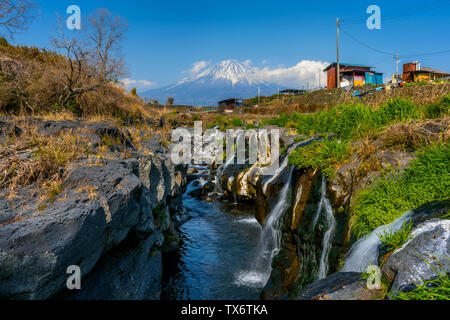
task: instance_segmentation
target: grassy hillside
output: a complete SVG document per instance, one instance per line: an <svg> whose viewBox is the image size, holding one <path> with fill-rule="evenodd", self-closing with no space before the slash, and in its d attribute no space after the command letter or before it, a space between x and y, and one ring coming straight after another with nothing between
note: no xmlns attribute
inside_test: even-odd
<svg viewBox="0 0 450 320"><path fill-rule="evenodd" d="M351 208L352 220L352 234L356 239L364 236L381 225L392 222L407 210L412 209L430 201L446 199L450 197L450 148L450 130L448 126L448 118L450 114L450 93L434 104L415 105L411 100L401 99L391 100L377 109L361 104L336 106L314 114L283 114L278 117L265 121L265 123L295 129L298 134L310 136L321 133L332 133L334 138L314 143L304 148L298 149L291 154L289 159L290 163L304 169L309 168L320 169L328 178L333 179L337 169L348 163L358 167L358 172L363 176L369 172L382 172L382 176L367 188L357 193ZM394 167L385 171L374 155L385 150L394 151L398 150L415 155L416 158L404 172L399 172ZM441 131L432 134L422 123L428 123L429 119L440 119L443 126ZM354 164L356 155L359 160L359 164Z"/></svg>
<svg viewBox="0 0 450 320"><path fill-rule="evenodd" d="M33 47L19 46L12 46L5 39L0 38L0 114L25 115L58 114L65 112L78 116L96 115L121 117L140 116L146 113L146 107L142 100L135 95L129 94L116 83L110 82L104 84L86 92L75 96L62 103L65 99L60 98L66 94L67 89L65 85L66 77L72 73L71 66L67 58L54 52ZM78 78L74 77L80 87L87 86L96 80L97 75L93 72L80 74ZM88 64L84 69L89 70Z"/></svg>
<svg viewBox="0 0 450 320"><path fill-rule="evenodd" d="M443 83L428 84L417 86L413 86L373 92L358 99L352 97L352 92L344 89L318 90L309 92L300 96L281 96L278 100L276 95L269 97L262 97L260 107L251 109L251 113L268 114L274 115L282 113L291 113L295 112L308 113L312 113L327 109L337 105L361 103L367 106L378 107L394 99L401 98L409 99L416 104L428 104L437 102L446 94L450 91L450 82L441 82ZM362 92L371 90L374 86L366 86L355 89ZM253 105L257 104L257 98L245 100L248 105Z"/></svg>

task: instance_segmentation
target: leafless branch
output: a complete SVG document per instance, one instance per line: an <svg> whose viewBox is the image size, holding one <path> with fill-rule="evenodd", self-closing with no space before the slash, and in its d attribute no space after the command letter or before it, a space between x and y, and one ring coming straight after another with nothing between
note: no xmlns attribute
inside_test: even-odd
<svg viewBox="0 0 450 320"><path fill-rule="evenodd" d="M37 6L33 0L0 0L0 27L3 27L11 37L17 32L26 30L37 15Z"/></svg>
<svg viewBox="0 0 450 320"><path fill-rule="evenodd" d="M125 37L125 33L127 29L127 23L123 18L114 15L105 9L98 9L96 13L90 16L84 30L74 30L70 36L67 37L62 19L59 24L58 35L52 41L54 47L67 58L67 72L63 73L64 90L59 99L60 105L64 105L70 99L88 92L96 90L111 83L116 81L125 74L125 65L123 57L121 55L121 44Z"/></svg>

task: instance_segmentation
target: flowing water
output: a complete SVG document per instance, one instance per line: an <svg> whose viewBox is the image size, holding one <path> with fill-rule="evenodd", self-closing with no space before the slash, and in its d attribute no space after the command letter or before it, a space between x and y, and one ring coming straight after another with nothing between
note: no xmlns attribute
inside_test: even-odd
<svg viewBox="0 0 450 320"><path fill-rule="evenodd" d="M239 279L243 282L256 285L262 285L268 282L272 269L272 260L278 253L281 247L281 232L279 223L281 217L290 206L290 192L293 169L292 166L289 170L288 179L285 184L279 195L278 201L267 217L264 227L261 234L257 252L258 253L252 268L250 271L245 271L241 272Z"/></svg>
<svg viewBox="0 0 450 320"><path fill-rule="evenodd" d="M214 192L218 193L222 193L223 192L222 187L222 178L221 178L224 172L228 166L234 163L235 155L234 153L233 155L228 158L227 159L226 163L223 164L218 167L216 171L215 180Z"/></svg>
<svg viewBox="0 0 450 320"><path fill-rule="evenodd" d="M378 265L379 251L379 247L382 243L378 235L387 232L394 232L402 228L403 224L411 219L412 215L412 211L408 211L402 216L390 224L381 226L365 237L359 240L353 245L344 258L344 264L340 272L366 272L368 267L371 265Z"/></svg>
<svg viewBox="0 0 450 320"><path fill-rule="evenodd" d="M239 205L240 213L232 215L231 210L237 207L231 203L227 206L217 202L207 202L195 199L189 196L190 192L198 187L194 180L189 185L183 200L184 206L192 211L193 218L180 227L181 245L178 253L164 259L165 272L163 282L162 299L177 300L193 299L198 300L210 299L214 300L259 299L264 284L240 277L241 270L248 270L256 258L255 248L257 248L262 228L251 213L250 207L247 214L243 205Z"/></svg>
<svg viewBox="0 0 450 320"><path fill-rule="evenodd" d="M266 194L268 186L280 176L285 170L288 167L289 163L289 158L290 157L286 156L281 164L274 174L273 174L271 178L266 181L263 185L263 193ZM289 155L295 150L300 147L303 147L318 139L314 138L313 138L307 140L296 143L288 149L287 154L288 155Z"/></svg>
<svg viewBox="0 0 450 320"><path fill-rule="evenodd" d="M313 230L316 225L321 214L324 211L328 228L324 235L319 269L318 280L323 279L327 276L328 272L329 264L328 259L332 245L333 236L334 236L337 223L336 222L330 201L329 200L326 195L326 184L325 179L326 178L322 177L321 192L321 199L319 203L318 209L313 222Z"/></svg>
<svg viewBox="0 0 450 320"><path fill-rule="evenodd" d="M177 300L190 299L197 300L210 299L214 300L259 299L262 291L270 276L272 269L272 260L279 252L281 248L281 239L280 220L282 216L291 205L291 190L293 167L288 167L288 161L286 157L276 174L264 184L264 190L273 181L283 174L288 173L286 181L278 196L277 202L266 218L265 224L262 229L249 207L246 211L244 205L235 206L238 202L234 194L234 202L227 205L216 202L206 202L188 196L195 188L199 188L205 181L200 179L190 183L183 199L184 206L192 212L193 218L180 227L181 245L178 253L164 259L165 270L163 281L162 299ZM336 225L332 209L326 194L326 187L324 179L322 185L322 196L314 225L323 211L326 216L328 230L326 231L323 241L323 248L320 264L319 277L324 278L328 270L328 258ZM216 175L216 188L220 183L221 175L227 167L233 163L233 156L225 164L218 168ZM306 141L294 145L289 152L302 145L310 142ZM239 213L234 213L233 208L239 208Z"/></svg>

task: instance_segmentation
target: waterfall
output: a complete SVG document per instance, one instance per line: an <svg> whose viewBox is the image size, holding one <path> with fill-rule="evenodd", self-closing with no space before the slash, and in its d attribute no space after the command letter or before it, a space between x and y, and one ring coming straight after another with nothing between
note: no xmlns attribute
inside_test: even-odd
<svg viewBox="0 0 450 320"><path fill-rule="evenodd" d="M267 189L270 183L271 183L277 179L288 166L289 162L289 156L293 151L301 146L305 146L315 140L314 138L308 140L302 141L295 144L290 148L288 149L287 154L283 161L272 177L265 182L263 186L263 193L266 194Z"/></svg>
<svg viewBox="0 0 450 320"><path fill-rule="evenodd" d="M286 157L285 158L282 163L276 171L274 175L264 183L263 188L263 192L265 195L269 184L273 182L274 180L278 178L278 177L285 169L288 165L289 158L288 155L299 146L299 142L289 149L289 150Z"/></svg>
<svg viewBox="0 0 450 320"><path fill-rule="evenodd" d="M322 175L321 194L321 199L319 203L317 211L313 221L312 229L314 229L323 210L326 215L327 226L328 228L324 235L319 269L318 280L323 279L327 276L329 264L328 261L329 256L332 246L332 242L337 224L334 215L331 204L329 200L326 195L326 184L325 179Z"/></svg>
<svg viewBox="0 0 450 320"><path fill-rule="evenodd" d="M223 192L222 191L222 185L221 187L222 180L221 178L223 174L226 169L230 164L234 163L235 156L234 152L232 156L228 158L228 154L226 163L219 166L216 171L215 180L214 192L219 193Z"/></svg>
<svg viewBox="0 0 450 320"><path fill-rule="evenodd" d="M260 240L257 251L257 255L253 267L251 271L240 272L237 276L236 283L241 285L242 284L249 286L263 287L269 279L272 271L272 263L273 259L279 252L281 248L281 240L280 219L289 207L291 203L289 192L291 188L292 178L294 167L290 166L288 178L278 196L278 200L275 206L266 217L266 221L261 233ZM263 192L266 193L268 185L277 179L282 174L289 165L287 155L282 163L273 176L263 184ZM288 150L287 154L288 155L298 147L306 145L317 139L311 139L297 143ZM245 181L250 174L257 165L255 165L246 172L240 181ZM259 168L261 172L265 168Z"/></svg>
<svg viewBox="0 0 450 320"><path fill-rule="evenodd" d="M354 243L350 250L347 253L344 258L344 264L340 272L366 272L368 267L371 265L378 265L379 251L379 247L382 243L378 236L384 232L394 232L401 229L405 222L408 222L412 217L412 211L409 211L390 224L381 226L368 235Z"/></svg>
<svg viewBox="0 0 450 320"><path fill-rule="evenodd" d="M258 249L259 254L254 265L254 271L260 273L264 274L266 282L270 276L272 268L272 261L274 256L277 255L281 247L281 233L279 221L284 212L288 209L290 205L289 192L291 185L293 166L289 173L288 179L280 193L277 204L275 206L268 215L261 234L260 243Z"/></svg>

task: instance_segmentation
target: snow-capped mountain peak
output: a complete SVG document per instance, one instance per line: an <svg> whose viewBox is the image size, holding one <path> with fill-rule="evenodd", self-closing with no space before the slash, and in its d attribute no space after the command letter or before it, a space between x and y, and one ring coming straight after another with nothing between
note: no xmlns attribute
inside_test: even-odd
<svg viewBox="0 0 450 320"><path fill-rule="evenodd" d="M184 104L214 105L221 99L232 97L247 98L257 96L259 87L262 94L271 94L275 93L277 89L277 85L258 78L254 69L241 62L234 60L225 60L201 71L192 77L183 79L175 84L164 88L151 90L146 92L145 96L156 99L163 100L170 96L175 98L175 103Z"/></svg>
<svg viewBox="0 0 450 320"><path fill-rule="evenodd" d="M219 80L226 80L230 81L233 85L237 83L246 81L251 82L254 77L254 73L251 68L237 61L233 60L225 60L207 69L195 76L196 80L204 78L210 80L214 81Z"/></svg>

